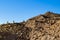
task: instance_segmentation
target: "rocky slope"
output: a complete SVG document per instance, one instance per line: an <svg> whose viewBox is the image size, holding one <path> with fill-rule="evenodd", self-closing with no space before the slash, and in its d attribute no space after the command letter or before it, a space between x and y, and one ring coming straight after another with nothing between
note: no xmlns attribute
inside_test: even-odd
<svg viewBox="0 0 60 40"><path fill-rule="evenodd" d="M46 12L45 14L41 15L39 15L35 17L29 19L25 22L17 23L9 23L0 25L0 40L60 40L60 14L58 14L51 12Z"/></svg>

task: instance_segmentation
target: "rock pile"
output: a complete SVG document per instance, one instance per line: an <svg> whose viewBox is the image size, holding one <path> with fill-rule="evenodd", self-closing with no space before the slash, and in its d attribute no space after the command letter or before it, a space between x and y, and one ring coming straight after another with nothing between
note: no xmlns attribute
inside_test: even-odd
<svg viewBox="0 0 60 40"><path fill-rule="evenodd" d="M29 19L25 22L17 23L12 23L4 24L0 25L0 40L60 40L60 14L56 14L51 12L47 12L47 13L43 15L39 15L35 17Z"/></svg>

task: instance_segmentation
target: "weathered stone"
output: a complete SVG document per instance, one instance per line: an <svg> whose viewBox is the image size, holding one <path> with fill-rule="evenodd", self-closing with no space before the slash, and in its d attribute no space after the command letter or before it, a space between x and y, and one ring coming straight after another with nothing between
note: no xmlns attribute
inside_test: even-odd
<svg viewBox="0 0 60 40"><path fill-rule="evenodd" d="M60 40L60 15L58 14L54 14L51 12L47 12L47 13L43 15L39 15L28 20L26 22L24 21L20 23L14 23L16 22L12 23L2 24L0 26L0 40Z"/></svg>

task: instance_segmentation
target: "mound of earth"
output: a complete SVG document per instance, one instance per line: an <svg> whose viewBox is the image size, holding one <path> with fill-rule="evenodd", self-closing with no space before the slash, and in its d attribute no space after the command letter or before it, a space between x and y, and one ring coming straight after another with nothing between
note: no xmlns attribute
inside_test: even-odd
<svg viewBox="0 0 60 40"><path fill-rule="evenodd" d="M1 24L0 27L0 40L60 40L60 14L55 13L51 12L46 12L45 14L39 15L35 17L31 18L26 21L25 21L18 23L13 23Z"/></svg>

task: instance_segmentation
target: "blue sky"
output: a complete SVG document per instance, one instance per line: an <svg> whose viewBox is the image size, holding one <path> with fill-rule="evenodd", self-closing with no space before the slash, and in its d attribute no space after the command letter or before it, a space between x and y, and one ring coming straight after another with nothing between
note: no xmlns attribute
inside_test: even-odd
<svg viewBox="0 0 60 40"><path fill-rule="evenodd" d="M2 23L6 23L7 21L12 22L14 19L15 22L19 22L25 20L26 20L34 16L36 16L40 14L42 14L48 11L55 12L56 13L60 13L60 0L0 0L0 25Z"/></svg>

